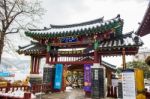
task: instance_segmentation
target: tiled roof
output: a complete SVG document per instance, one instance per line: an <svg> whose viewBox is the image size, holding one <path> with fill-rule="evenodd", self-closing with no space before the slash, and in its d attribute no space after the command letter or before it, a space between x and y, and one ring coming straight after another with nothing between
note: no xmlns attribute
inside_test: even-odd
<svg viewBox="0 0 150 99"><path fill-rule="evenodd" d="M138 47L142 45L143 43L140 38L140 37L135 34L132 32L122 35L119 36L111 39L100 42L99 48L98 48L99 50L116 49L133 47ZM29 54L39 53L43 51L46 51L46 45L42 45L37 43L32 43L32 44L22 47L20 47L19 51L18 49L18 53L31 53ZM89 53L93 52L94 49L92 48L88 48L90 49L86 49L77 51L60 51L60 54L64 54L62 55L69 54L82 54Z"/></svg>
<svg viewBox="0 0 150 99"><path fill-rule="evenodd" d="M80 35L96 33L102 33L109 30L115 30L115 34L117 35L118 34L122 34L123 20L119 17L121 16L117 16L116 18L104 21L103 22L103 18L98 19L87 22L85 22L77 24L65 25L51 25L51 28L47 29L30 29L30 30L25 32L26 35L30 37L45 38L61 37L66 36Z"/></svg>
<svg viewBox="0 0 150 99"><path fill-rule="evenodd" d="M100 42L100 44L99 48L102 49L118 48L133 47L137 46L141 46L143 43L139 36L138 36L132 32L128 33L118 37L116 37L112 39L107 40Z"/></svg>
<svg viewBox="0 0 150 99"><path fill-rule="evenodd" d="M141 36L146 36L144 35L150 34L150 1L146 12L145 13L144 18L143 16L143 21L141 22L138 30L137 29L137 34Z"/></svg>
<svg viewBox="0 0 150 99"><path fill-rule="evenodd" d="M103 60L101 64L105 66L114 70L116 70L116 66L104 61Z"/></svg>
<svg viewBox="0 0 150 99"><path fill-rule="evenodd" d="M107 68L109 68L115 70L116 70L116 66L111 64L107 62L102 60L101 64ZM77 60L80 60L78 61L89 60L87 59L91 60L95 60L94 59L93 57L84 57Z"/></svg>
<svg viewBox="0 0 150 99"><path fill-rule="evenodd" d="M42 45L38 43L32 43L26 46L22 47L19 46L19 49L16 51L20 54L39 54L43 52L44 51L46 51L46 46Z"/></svg>
<svg viewBox="0 0 150 99"><path fill-rule="evenodd" d="M79 23L75 24L65 25L55 25L51 24L51 26L50 24L51 28L58 28L56 29L61 28L69 28L81 26L89 25L93 25L101 23L104 21L103 18L104 17L100 18L86 22Z"/></svg>

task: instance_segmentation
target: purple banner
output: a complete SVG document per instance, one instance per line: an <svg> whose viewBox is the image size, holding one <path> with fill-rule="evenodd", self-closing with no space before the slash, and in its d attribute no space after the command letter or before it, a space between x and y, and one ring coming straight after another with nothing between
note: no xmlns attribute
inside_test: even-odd
<svg viewBox="0 0 150 99"><path fill-rule="evenodd" d="M84 64L84 90L87 91L91 92L91 64Z"/></svg>

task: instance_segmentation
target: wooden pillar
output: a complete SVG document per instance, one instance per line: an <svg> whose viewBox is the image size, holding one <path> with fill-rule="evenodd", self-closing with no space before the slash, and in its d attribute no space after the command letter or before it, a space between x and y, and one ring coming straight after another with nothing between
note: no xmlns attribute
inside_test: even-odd
<svg viewBox="0 0 150 99"><path fill-rule="evenodd" d="M101 66L102 63L102 58L100 54L98 57L98 59Z"/></svg>
<svg viewBox="0 0 150 99"><path fill-rule="evenodd" d="M51 62L53 62L53 58L54 57L50 56L51 58Z"/></svg>
<svg viewBox="0 0 150 99"><path fill-rule="evenodd" d="M33 74L33 68L34 58L35 57L31 56L31 60L30 67L30 74Z"/></svg>
<svg viewBox="0 0 150 99"><path fill-rule="evenodd" d="M123 66L123 70L127 69L126 68L126 60L125 56L126 52L125 54L125 48L123 48L122 51L122 56Z"/></svg>
<svg viewBox="0 0 150 99"><path fill-rule="evenodd" d="M35 62L35 57L33 55L33 59L32 70L32 74L34 74L34 70Z"/></svg>
<svg viewBox="0 0 150 99"><path fill-rule="evenodd" d="M37 61L37 57L34 57L34 61L33 70L33 74L37 74L36 73Z"/></svg>
<svg viewBox="0 0 150 99"><path fill-rule="evenodd" d="M39 70L40 62L40 57L38 57L37 60L36 73L39 74Z"/></svg>
<svg viewBox="0 0 150 99"><path fill-rule="evenodd" d="M55 62L59 61L58 60L58 56L59 55L55 56Z"/></svg>
<svg viewBox="0 0 150 99"><path fill-rule="evenodd" d="M63 72L62 85L61 91L65 91L66 87L66 82L67 70L67 65L65 63L63 67Z"/></svg>
<svg viewBox="0 0 150 99"><path fill-rule="evenodd" d="M49 63L50 54L47 52L46 57L46 63Z"/></svg>
<svg viewBox="0 0 150 99"><path fill-rule="evenodd" d="M39 61L38 57L37 55L36 60L35 70L35 74L37 74L37 69L39 64L38 60Z"/></svg>
<svg viewBox="0 0 150 99"><path fill-rule="evenodd" d="M99 58L98 51L96 49L94 52L94 63L99 63L101 60L101 55Z"/></svg>
<svg viewBox="0 0 150 99"><path fill-rule="evenodd" d="M31 93L27 92L25 93L24 94L24 98L22 99L31 99Z"/></svg>
<svg viewBox="0 0 150 99"><path fill-rule="evenodd" d="M34 70L35 74L37 74L37 70L38 62L38 57L36 57L36 61L34 69L36 70Z"/></svg>
<svg viewBox="0 0 150 99"><path fill-rule="evenodd" d="M108 69L107 69L106 73L107 71L107 85L110 86L112 85L112 71Z"/></svg>

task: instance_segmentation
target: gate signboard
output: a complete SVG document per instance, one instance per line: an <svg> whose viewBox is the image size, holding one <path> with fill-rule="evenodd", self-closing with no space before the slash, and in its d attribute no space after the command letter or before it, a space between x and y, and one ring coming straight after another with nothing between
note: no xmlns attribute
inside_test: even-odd
<svg viewBox="0 0 150 99"><path fill-rule="evenodd" d="M135 81L135 75L134 70L125 70L124 72L123 70L122 77L122 81L123 95L123 99L136 99L136 94Z"/></svg>

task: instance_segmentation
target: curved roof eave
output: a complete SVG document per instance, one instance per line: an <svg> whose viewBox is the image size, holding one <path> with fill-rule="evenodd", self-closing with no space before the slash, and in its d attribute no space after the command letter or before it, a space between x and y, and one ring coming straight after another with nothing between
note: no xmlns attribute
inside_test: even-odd
<svg viewBox="0 0 150 99"><path fill-rule="evenodd" d="M146 11L142 21L136 33L137 33L137 35L141 36L141 37L146 35L149 34L150 34L150 3L149 1L148 7Z"/></svg>

